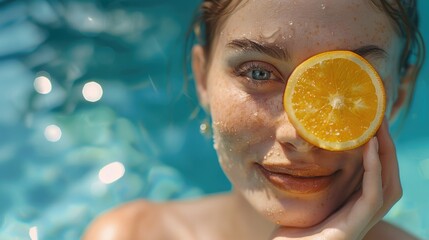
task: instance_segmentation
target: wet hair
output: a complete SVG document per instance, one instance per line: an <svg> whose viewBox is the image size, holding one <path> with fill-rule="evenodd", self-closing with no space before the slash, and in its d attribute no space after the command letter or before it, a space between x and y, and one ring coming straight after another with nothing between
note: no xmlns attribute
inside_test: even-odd
<svg viewBox="0 0 429 240"><path fill-rule="evenodd" d="M421 33L419 32L418 25L419 22L417 8L417 0L370 0L374 5L387 14L396 25L400 36L404 40L404 44L399 65L399 74L403 75L412 64L411 77L408 88L409 96L413 95L416 80L423 64L425 52L425 48ZM194 36L199 44L203 46L207 59L210 59L213 41L221 25L226 19L238 6L243 1L231 0L204 0L201 4L192 26ZM407 110L412 101L408 101Z"/></svg>
<svg viewBox="0 0 429 240"><path fill-rule="evenodd" d="M212 44L217 32L221 25L226 19L237 7L242 1L222 0L204 0L199 9L200 15L197 16L194 26L194 31L200 44L202 44L207 55L209 55L212 47Z"/></svg>
<svg viewBox="0 0 429 240"><path fill-rule="evenodd" d="M399 29L400 35L405 41L401 55L401 59L399 65L399 70L402 77L412 64L413 67L409 73L408 72L410 78L408 88L407 90L409 98L407 99L405 116L406 116L413 99L414 91L417 79L425 58L425 47L423 38L418 28L419 24L419 18L417 8L417 0L371 0L374 4L384 11L396 24Z"/></svg>

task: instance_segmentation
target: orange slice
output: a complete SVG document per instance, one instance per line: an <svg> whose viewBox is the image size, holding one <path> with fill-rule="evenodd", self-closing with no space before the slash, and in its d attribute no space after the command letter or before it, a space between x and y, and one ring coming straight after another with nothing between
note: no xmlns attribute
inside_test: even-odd
<svg viewBox="0 0 429 240"><path fill-rule="evenodd" d="M294 126L301 137L315 146L332 151L339 151L352 149L360 146L367 142L374 135L380 126L384 116L386 103L383 84L378 74L371 64L362 57L350 51L330 51L313 56L302 63L295 69L288 80L283 99L283 105L290 121Z"/></svg>

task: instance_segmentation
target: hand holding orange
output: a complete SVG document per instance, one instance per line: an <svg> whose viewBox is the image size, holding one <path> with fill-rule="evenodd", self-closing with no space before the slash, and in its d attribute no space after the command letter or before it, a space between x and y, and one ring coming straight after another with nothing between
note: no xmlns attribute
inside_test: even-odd
<svg viewBox="0 0 429 240"><path fill-rule="evenodd" d="M284 94L283 101L284 108L288 115L289 120L294 126L302 138L315 146L332 151L341 151L355 148L364 144L376 133L382 122L385 112L386 102L383 84L376 70L361 56L350 51L330 51L313 56L302 63L295 69L288 80Z"/></svg>

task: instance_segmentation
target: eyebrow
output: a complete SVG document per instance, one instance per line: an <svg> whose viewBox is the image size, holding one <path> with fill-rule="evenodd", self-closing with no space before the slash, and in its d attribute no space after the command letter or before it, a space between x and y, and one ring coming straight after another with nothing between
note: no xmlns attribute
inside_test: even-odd
<svg viewBox="0 0 429 240"><path fill-rule="evenodd" d="M247 38L243 38L239 39L234 39L227 44L227 47L242 50L257 52L264 54L277 59L284 60L290 60L290 55L286 48L278 46L279 44L262 42L262 43L251 40ZM376 45L367 45L351 50L351 51L363 57L369 56L373 56L379 58L383 58L387 57L387 52L382 48Z"/></svg>
<svg viewBox="0 0 429 240"><path fill-rule="evenodd" d="M259 43L255 41L246 38L242 38L240 39L235 39L231 41L226 46L236 49L250 51L258 52L272 57L278 59L285 60L289 60L290 56L286 48L280 47L276 44L272 43Z"/></svg>

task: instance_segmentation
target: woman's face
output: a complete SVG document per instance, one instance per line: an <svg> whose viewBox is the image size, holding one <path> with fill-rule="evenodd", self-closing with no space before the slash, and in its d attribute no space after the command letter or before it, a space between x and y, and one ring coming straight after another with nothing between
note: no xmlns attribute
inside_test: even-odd
<svg viewBox="0 0 429 240"><path fill-rule="evenodd" d="M368 0L322 0L250 0L242 3L220 25L213 43L207 67L206 77L198 82L200 96L212 116L215 146L221 166L236 190L240 191L256 209L275 223L288 226L305 227L319 223L339 207L355 191L360 187L363 172L362 161L362 148L341 152L332 152L317 148L302 139L288 120L282 105L282 95L289 76L295 67L307 58L318 53L331 50L352 50L362 55L374 65L385 82L388 95L393 97L396 87L400 42L389 18ZM390 106L392 101L389 97Z"/></svg>

